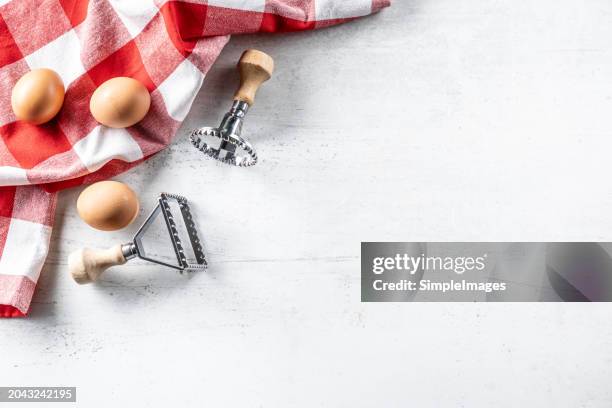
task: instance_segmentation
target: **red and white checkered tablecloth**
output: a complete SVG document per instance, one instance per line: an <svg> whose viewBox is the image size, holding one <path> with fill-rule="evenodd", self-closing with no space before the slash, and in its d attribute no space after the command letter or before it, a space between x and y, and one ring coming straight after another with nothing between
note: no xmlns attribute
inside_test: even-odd
<svg viewBox="0 0 612 408"><path fill-rule="evenodd" d="M308 30L325 27L373 13L390 4L390 0L201 0L195 1L121 0L0 0L0 152L0 291L0 317L24 316L27 312L48 251L58 190L111 177L132 167L169 144L189 110L207 72L232 34ZM95 88L108 79L117 76L127 76L140 80L150 90L152 101L150 111L141 123L126 129L111 129L97 124L89 112L89 99ZM16 120L9 103L11 91L17 80L31 68L49 67L59 73L66 88L64 104L58 116L47 124L36 126Z"/></svg>

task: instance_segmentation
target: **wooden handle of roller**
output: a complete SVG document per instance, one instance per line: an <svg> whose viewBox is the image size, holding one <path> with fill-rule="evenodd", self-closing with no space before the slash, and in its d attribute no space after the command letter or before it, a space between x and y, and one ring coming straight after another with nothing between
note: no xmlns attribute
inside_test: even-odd
<svg viewBox="0 0 612 408"><path fill-rule="evenodd" d="M253 105L256 93L261 84L271 78L274 68L274 61L270 56L260 51L251 49L244 52L239 60L238 67L240 75L240 86L235 95L233 100L245 101L249 106Z"/></svg>
<svg viewBox="0 0 612 408"><path fill-rule="evenodd" d="M68 264L69 270L72 276L77 283L82 284L88 283L96 281L103 272L109 267L124 264L126 260L122 252L121 245L117 245L113 247L105 250L92 250L87 248L76 251L70 254L68 260Z"/></svg>

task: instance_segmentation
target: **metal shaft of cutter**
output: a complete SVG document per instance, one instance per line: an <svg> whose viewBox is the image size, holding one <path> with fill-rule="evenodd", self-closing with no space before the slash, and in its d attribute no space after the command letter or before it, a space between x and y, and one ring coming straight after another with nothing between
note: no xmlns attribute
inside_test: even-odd
<svg viewBox="0 0 612 408"><path fill-rule="evenodd" d="M243 101L235 100L232 105L230 109L225 115L218 129L222 135L235 135L240 136L242 131L242 126L244 118L249 109L249 105Z"/></svg>
<svg viewBox="0 0 612 408"><path fill-rule="evenodd" d="M122 253L125 259L128 260L132 259L138 256L136 245L132 242L121 245L121 249Z"/></svg>
<svg viewBox="0 0 612 408"><path fill-rule="evenodd" d="M229 136L239 137L241 136L243 120L248 110L249 106L246 102L237 100L235 100L230 110L225 115L218 129L221 135L222 140L219 147L219 151L226 151L225 156L221 159L230 160L235 159L236 144L229 141Z"/></svg>

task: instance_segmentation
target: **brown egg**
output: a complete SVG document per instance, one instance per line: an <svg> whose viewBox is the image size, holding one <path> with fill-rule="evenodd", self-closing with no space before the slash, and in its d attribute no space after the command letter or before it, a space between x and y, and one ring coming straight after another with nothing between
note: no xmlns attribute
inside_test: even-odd
<svg viewBox="0 0 612 408"><path fill-rule="evenodd" d="M151 100L149 92L143 84L134 79L126 77L117 77L106 81L95 90L90 100L90 110L95 119L100 123L106 126L114 128L123 128L131 126L142 120L149 110Z"/></svg>
<svg viewBox="0 0 612 408"><path fill-rule="evenodd" d="M34 124L41 124L50 120L58 113L62 106L65 93L64 85L60 76L55 72L49 69L44 68L42 69L35 69L27 73L20 78L15 85L12 91L11 100L11 105L17 119L25 121Z"/></svg>
<svg viewBox="0 0 612 408"><path fill-rule="evenodd" d="M103 181L92 184L81 192L77 201L77 210L80 217L89 225L94 228L105 231L111 231L118 230L127 226L136 218L139 210L139 202L134 192L125 184L115 181Z"/></svg>

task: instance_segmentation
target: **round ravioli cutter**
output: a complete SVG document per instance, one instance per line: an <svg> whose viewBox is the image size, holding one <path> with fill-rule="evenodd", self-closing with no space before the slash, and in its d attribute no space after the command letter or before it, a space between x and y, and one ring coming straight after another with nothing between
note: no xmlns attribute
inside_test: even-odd
<svg viewBox="0 0 612 408"><path fill-rule="evenodd" d="M225 163L241 167L247 167L255 165L258 160L257 154L251 144L241 136L244 118L249 108L253 105L256 93L261 84L271 78L274 68L274 60L268 55L258 50L246 50L240 58L238 65L240 76L240 86L234 96L234 101L230 110L225 114L221 123L218 128L204 127L193 130L190 135L191 142L198 150L215 159Z"/></svg>

